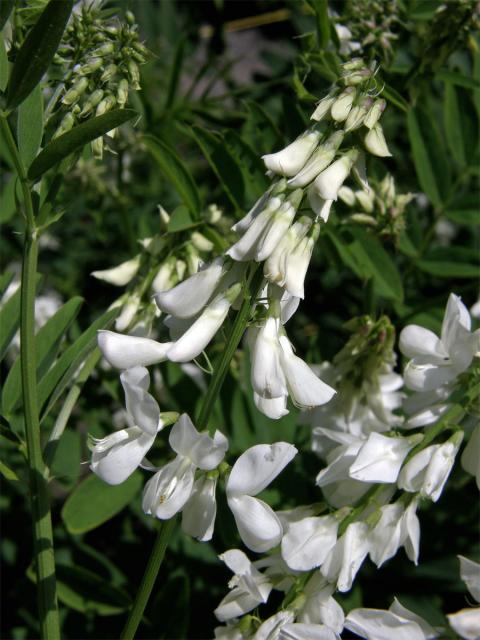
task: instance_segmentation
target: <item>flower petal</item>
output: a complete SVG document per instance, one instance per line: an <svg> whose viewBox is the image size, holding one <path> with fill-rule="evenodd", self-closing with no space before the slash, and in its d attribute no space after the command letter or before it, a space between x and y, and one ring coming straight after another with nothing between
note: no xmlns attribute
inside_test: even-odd
<svg viewBox="0 0 480 640"><path fill-rule="evenodd" d="M282 556L289 567L294 570L307 571L321 565L336 542L339 520L332 516L308 517L290 524L287 533L282 537L281 548Z"/></svg>
<svg viewBox="0 0 480 640"><path fill-rule="evenodd" d="M179 456L161 469L146 483L143 494L142 507L146 514L150 514L160 519L169 519L181 510L189 498L192 492L194 482L195 466Z"/></svg>
<svg viewBox="0 0 480 640"><path fill-rule="evenodd" d="M280 543L283 531L281 523L279 519L269 505L258 499L247 495L243 495L238 497L227 497L228 504L233 513L240 537L245 545L254 552L262 553L274 547Z"/></svg>
<svg viewBox="0 0 480 640"><path fill-rule="evenodd" d="M132 427L114 433L99 441L92 452L91 470L105 482L112 485L116 485L125 481L137 468L146 454L153 444L155 436L142 432L138 427Z"/></svg>
<svg viewBox="0 0 480 640"><path fill-rule="evenodd" d="M208 303L220 281L223 274L224 259L220 257L214 260L208 265L172 289L158 293L154 297L156 303L160 310L179 318L190 318L200 312Z"/></svg>
<svg viewBox="0 0 480 640"><path fill-rule="evenodd" d="M425 636L422 630L417 623L397 615L389 611L372 609L354 609L348 614L345 621L345 627L354 633L368 640L425 640Z"/></svg>
<svg viewBox="0 0 480 640"><path fill-rule="evenodd" d="M286 380L280 364L280 346L278 341L279 321L276 317L269 317L263 325L258 330L251 351L251 380L254 391L263 398L278 398L287 394Z"/></svg>
<svg viewBox="0 0 480 640"><path fill-rule="evenodd" d="M287 408L287 395L276 398L263 398L254 391L254 402L259 411L268 417L276 420L288 414L289 412Z"/></svg>
<svg viewBox="0 0 480 640"><path fill-rule="evenodd" d="M126 369L137 366L147 366L165 361L167 352L172 346L171 342L163 343L147 338L125 335L106 330L102 330L98 332L98 345L103 355L112 366L119 369Z"/></svg>
<svg viewBox="0 0 480 640"><path fill-rule="evenodd" d="M241 455L234 464L226 485L227 496L232 497L245 495L255 495L267 487L294 457L298 450L291 444L284 442L279 442L271 445L265 444L256 445L250 448Z"/></svg>
<svg viewBox="0 0 480 640"><path fill-rule="evenodd" d="M172 428L169 437L169 444L176 453L187 458L196 466L204 470L209 470L215 468L221 462L228 447L228 441L223 435L218 432L213 439L205 433L199 433L195 427L187 414L182 414L179 419Z"/></svg>
<svg viewBox="0 0 480 640"><path fill-rule="evenodd" d="M216 479L205 476L195 482L192 494L183 509L182 514L182 530L187 534L203 542L211 540L213 533L217 507L215 497Z"/></svg>
<svg viewBox="0 0 480 640"><path fill-rule="evenodd" d="M155 435L158 431L160 426L160 409L155 399L147 391L150 381L148 370L143 367L136 367L125 370L120 376L121 382L125 392L126 406L127 411L133 419L135 425L150 435Z"/></svg>
<svg viewBox="0 0 480 640"><path fill-rule="evenodd" d="M404 355L410 358L414 358L420 356L430 356L432 363L442 364L448 358L448 354L439 338L433 332L418 325L408 325L401 331L399 341L399 348Z"/></svg>
<svg viewBox="0 0 480 640"><path fill-rule="evenodd" d="M412 447L414 446L408 439L399 437L391 438L374 432L369 435L366 443L362 446L358 453L356 460L351 466L349 470L350 477L365 482L385 482L387 483L396 481L403 461Z"/></svg>

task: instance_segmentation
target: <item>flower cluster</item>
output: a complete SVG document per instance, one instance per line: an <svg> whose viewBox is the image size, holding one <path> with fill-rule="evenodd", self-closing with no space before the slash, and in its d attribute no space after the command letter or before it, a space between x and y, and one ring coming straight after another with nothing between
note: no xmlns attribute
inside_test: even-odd
<svg viewBox="0 0 480 640"><path fill-rule="evenodd" d="M127 103L129 90L140 90L139 66L145 63L149 55L145 46L140 42L134 16L129 10L126 14L126 23L112 22L104 18L101 6L97 3L83 3L78 13L73 14L54 60L57 70L52 73L51 84L57 83L47 107L46 114L49 124L54 127L53 139L69 131L76 125L94 116L99 116L115 108L124 108ZM92 142L92 150L95 157L101 158L103 153L103 136ZM116 135L114 129L107 134L112 138Z"/></svg>

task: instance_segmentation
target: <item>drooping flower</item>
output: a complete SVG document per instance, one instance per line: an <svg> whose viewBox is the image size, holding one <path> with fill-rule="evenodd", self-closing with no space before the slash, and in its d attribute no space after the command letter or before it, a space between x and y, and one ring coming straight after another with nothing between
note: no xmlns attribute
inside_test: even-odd
<svg viewBox="0 0 480 640"><path fill-rule="evenodd" d="M289 567L294 570L301 571L307 571L319 566L323 563L330 551L336 543L339 520L332 515L317 517L308 517L290 524L287 531L283 537L281 545L282 556Z"/></svg>
<svg viewBox="0 0 480 640"><path fill-rule="evenodd" d="M197 431L187 414L183 414L172 429L169 435L169 443L171 447L177 454L176 458L160 469L146 484L143 495L142 506L145 513L150 514L160 519L169 519L183 508L193 491L195 472L197 468L207 471L214 469L222 460L228 447L228 440L217 430L213 439L206 434Z"/></svg>
<svg viewBox="0 0 480 640"><path fill-rule="evenodd" d="M138 271L140 264L140 255L134 256L134 258L124 262L117 266L109 269L97 271L93 271L91 275L98 279L117 286L124 286L131 281Z"/></svg>
<svg viewBox="0 0 480 640"><path fill-rule="evenodd" d="M182 511L182 530L187 534L203 542L211 540L213 533L216 514L216 501L215 494L217 481L217 477L212 477L207 474L195 481L191 495L184 507Z"/></svg>
<svg viewBox="0 0 480 640"><path fill-rule="evenodd" d="M480 331L471 333L471 320L468 311L459 297L452 293L449 297L443 321L440 339L431 331L417 325L410 325L404 328L400 335L400 349L410 360L404 370L404 378L407 386L416 391L429 391L454 380L469 367L475 354L480 335Z"/></svg>
<svg viewBox="0 0 480 640"><path fill-rule="evenodd" d="M173 343L172 342L160 343L152 339L135 336L124 335L107 330L102 330L98 332L98 345L105 359L114 367L120 369L127 369L138 366L147 366L167 360L167 353Z"/></svg>
<svg viewBox="0 0 480 640"><path fill-rule="evenodd" d="M345 592L350 590L354 579L363 562L369 551L369 528L366 523L357 521L349 524L344 534L339 538L320 568L322 574L328 581L337 585L337 589L341 592Z"/></svg>
<svg viewBox="0 0 480 640"><path fill-rule="evenodd" d="M134 367L123 372L120 377L125 394L127 420L131 423L130 427L116 432L100 440L93 440L91 467L92 471L108 484L115 485L124 482L135 470L141 463L146 454L153 444L157 433L163 426L158 405L154 398L148 393L150 378L147 369L140 367Z"/></svg>
<svg viewBox="0 0 480 640"><path fill-rule="evenodd" d="M361 608L350 611L345 620L345 628L368 640L427 640L437 637L436 631L424 620L395 601L389 610L384 610Z"/></svg>
<svg viewBox="0 0 480 640"><path fill-rule="evenodd" d="M248 548L257 552L264 552L280 543L283 532L283 528L280 520L268 504L254 497L269 485L272 480L280 473L296 454L297 450L294 446L284 442L279 442L271 445L263 444L253 446L243 453L237 460L231 470L226 486L227 502L234 516L241 539Z"/></svg>
<svg viewBox="0 0 480 640"><path fill-rule="evenodd" d="M326 200L336 200L338 196L338 191L348 176L354 164L358 157L358 151L352 148L320 173L314 181L309 189L314 195Z"/></svg>
<svg viewBox="0 0 480 640"><path fill-rule="evenodd" d="M267 168L277 174L289 177L296 175L303 167L315 149L321 136L320 132L314 129L305 132L294 141L282 150L275 153L261 156Z"/></svg>
<svg viewBox="0 0 480 640"><path fill-rule="evenodd" d="M268 598L273 586L269 579L256 569L245 554L236 548L223 553L220 557L235 575L229 583L231 591L223 599L214 611L215 616L222 622L241 616L263 603L267 602Z"/></svg>

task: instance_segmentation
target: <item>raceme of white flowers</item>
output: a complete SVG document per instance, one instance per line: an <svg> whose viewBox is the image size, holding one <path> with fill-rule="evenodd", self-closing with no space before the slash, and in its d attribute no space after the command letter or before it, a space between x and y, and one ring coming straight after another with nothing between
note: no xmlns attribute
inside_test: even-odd
<svg viewBox="0 0 480 640"><path fill-rule="evenodd" d="M336 640L344 628L365 638L423 639L437 637L437 630L395 600L389 610L355 609L346 616L332 594L351 590L356 575L368 557L379 568L403 547L408 558L416 564L420 554L420 522L417 513L422 500L439 501L464 439L469 440L461 455L461 466L480 483L479 443L480 427L456 427L427 441L428 429L453 407L452 394L460 390L480 352L478 331L472 333L470 315L458 295L450 294L440 336L416 324L405 327L400 336L400 350L408 360L403 377L395 372L394 334L383 318L367 325L381 347L375 352L359 330L355 349L349 343L333 362L313 368L296 355L284 327L305 295L304 283L314 246L337 198L349 199L344 182L353 175L361 189L353 195L368 212L370 194L365 173L365 151L380 157L390 156L379 120L386 103L372 95L371 82L376 71L357 59L344 65L340 86L334 86L312 114L314 125L281 151L262 157L273 183L245 216L231 228L239 237L224 254L203 263L193 260L186 279L157 273L154 300L171 337L164 343L133 330L130 335L106 330L99 332L98 343L105 360L122 372L120 377L125 393L128 426L100 440L92 440L91 470L109 484L123 483L139 466L152 474L143 491L143 512L163 520L182 512L182 531L204 542L214 536L217 486L221 482L242 543L251 551L265 555L252 563L241 549L228 550L220 557L234 574L229 591L214 613L226 626L216 629L217 638L291 638ZM255 406L268 417L277 420L288 413L288 399L305 413L303 421L312 425L312 449L323 462L315 481L325 502L276 512L258 496L294 458L298 450L290 443L257 444L241 454L231 467L225 462L229 440L220 432L199 432L187 415L163 414L148 389L150 380L146 367L169 360L186 366L201 355L223 325L231 309L239 309L256 269L262 277L252 300L253 317L245 334L251 357L251 381ZM248 613L267 600L273 588L285 592L287 605L260 625ZM137 257L107 272L95 272L95 276L121 286L137 274L140 263ZM156 457L156 442L170 427L168 441L173 457L159 466L145 457ZM126 330L138 315L139 302L132 293L122 311ZM472 613L450 615L452 627L470 628ZM361 132L363 147L349 143L351 131ZM385 179L382 189L393 199L391 179Z"/></svg>

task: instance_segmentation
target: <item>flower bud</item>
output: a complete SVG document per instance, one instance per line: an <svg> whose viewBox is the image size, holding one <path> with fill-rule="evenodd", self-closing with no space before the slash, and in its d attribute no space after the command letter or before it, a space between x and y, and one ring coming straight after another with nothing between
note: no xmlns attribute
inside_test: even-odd
<svg viewBox="0 0 480 640"><path fill-rule="evenodd" d="M365 148L374 155L381 157L391 157L391 154L388 148L383 132L381 125L377 123L367 134L364 139Z"/></svg>
<svg viewBox="0 0 480 640"><path fill-rule="evenodd" d="M362 84L371 77L372 73L368 68L364 68L359 70L352 73L349 73L342 77L343 82L348 86L352 86Z"/></svg>
<svg viewBox="0 0 480 640"><path fill-rule="evenodd" d="M377 123L382 114L385 109L386 105L386 101L382 99L377 99L370 108L365 118L363 123L367 128L372 129Z"/></svg>
<svg viewBox="0 0 480 640"><path fill-rule="evenodd" d="M78 101L80 97L88 87L88 78L83 77L76 81L70 90L66 93L62 99L62 103L66 105L71 105Z"/></svg>
<svg viewBox="0 0 480 640"><path fill-rule="evenodd" d="M316 176L328 166L335 156L336 151L343 141L344 131L338 131L332 134L326 142L316 149L301 171L293 178L288 181L289 187L303 187L310 183Z"/></svg>
<svg viewBox="0 0 480 640"><path fill-rule="evenodd" d="M98 105L96 109L96 116L102 115L112 109L115 105L116 101L113 95L110 94L105 97Z"/></svg>
<svg viewBox="0 0 480 640"><path fill-rule="evenodd" d="M125 18L127 22L130 26L133 26L135 23L135 17L133 13L129 10L127 10L125 14Z"/></svg>
<svg viewBox="0 0 480 640"><path fill-rule="evenodd" d="M88 59L86 63L78 67L78 73L82 75L87 75L94 72L98 69L103 65L103 59L99 57L93 57Z"/></svg>
<svg viewBox="0 0 480 640"><path fill-rule="evenodd" d="M372 189L368 193L364 191L359 191L355 194L357 200L360 204L363 209L368 213L372 213L374 209L374 203L375 195Z"/></svg>
<svg viewBox="0 0 480 640"><path fill-rule="evenodd" d="M335 101L335 97L331 96L327 96L327 97L321 100L318 104L310 119L317 121L320 121L327 115Z"/></svg>
<svg viewBox="0 0 480 640"><path fill-rule="evenodd" d="M326 169L319 174L312 185L313 190L324 200L336 200L338 196L338 192L343 183L348 176L352 167L358 156L358 150L352 149L333 163Z"/></svg>
<svg viewBox="0 0 480 640"><path fill-rule="evenodd" d="M346 204L350 207L354 206L356 200L356 196L352 189L346 186L342 186L338 192L338 197Z"/></svg>
<svg viewBox="0 0 480 640"><path fill-rule="evenodd" d="M94 158L98 159L102 159L103 155L103 137L99 137L97 138L91 142L91 147Z"/></svg>
<svg viewBox="0 0 480 640"><path fill-rule="evenodd" d="M342 122L347 119L348 116L352 107L352 105L356 95L355 89L351 87L347 87L339 96L334 102L331 108L331 116L334 120L338 122Z"/></svg>
<svg viewBox="0 0 480 640"><path fill-rule="evenodd" d="M52 137L53 140L65 133L71 130L75 123L75 118L73 113L68 112L63 118L58 128Z"/></svg>
<svg viewBox="0 0 480 640"><path fill-rule="evenodd" d="M140 90L140 76L138 66L133 60L129 60L127 64L128 72L132 85L133 90Z"/></svg>
<svg viewBox="0 0 480 640"><path fill-rule="evenodd" d="M122 78L118 84L117 93L117 103L120 108L123 108L126 103L128 99L128 94L129 84L127 79Z"/></svg>
<svg viewBox="0 0 480 640"><path fill-rule="evenodd" d="M369 97L363 99L360 103L352 108L349 114L345 123L345 132L347 132L359 128L363 123L364 119L367 114L372 102Z"/></svg>
<svg viewBox="0 0 480 640"><path fill-rule="evenodd" d="M142 43L138 41L134 41L132 45L135 50L145 58L149 58L149 51L146 46Z"/></svg>
<svg viewBox="0 0 480 640"><path fill-rule="evenodd" d="M213 243L200 233L196 231L191 234L191 242L195 248L200 251L209 252L213 249Z"/></svg>
<svg viewBox="0 0 480 640"><path fill-rule="evenodd" d="M109 64L104 70L101 76L100 81L103 82L107 82L111 80L115 75L117 71L117 65L113 64Z"/></svg>
<svg viewBox="0 0 480 640"><path fill-rule="evenodd" d="M157 206L160 218L160 221L161 227L167 228L170 220L170 216L167 211L163 208L163 206L159 204Z"/></svg>
<svg viewBox="0 0 480 640"><path fill-rule="evenodd" d="M114 46L113 42L106 42L92 52L92 56L106 56L114 52Z"/></svg>
<svg viewBox="0 0 480 640"><path fill-rule="evenodd" d="M89 114L98 104L101 100L104 94L104 91L100 89L97 89L89 96L87 100L84 104L82 109L80 113L80 117L83 117Z"/></svg>
<svg viewBox="0 0 480 640"><path fill-rule="evenodd" d="M177 258L175 266L177 277L179 281L183 280L187 266L185 262L185 261L182 260Z"/></svg>

